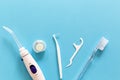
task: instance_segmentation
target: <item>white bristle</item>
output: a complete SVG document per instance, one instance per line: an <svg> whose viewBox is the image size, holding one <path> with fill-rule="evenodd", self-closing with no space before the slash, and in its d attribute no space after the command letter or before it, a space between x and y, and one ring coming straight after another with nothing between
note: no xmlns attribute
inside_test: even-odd
<svg viewBox="0 0 120 80"><path fill-rule="evenodd" d="M104 37L102 37L96 48L97 49L101 50L102 52L106 46L107 45L109 41Z"/></svg>

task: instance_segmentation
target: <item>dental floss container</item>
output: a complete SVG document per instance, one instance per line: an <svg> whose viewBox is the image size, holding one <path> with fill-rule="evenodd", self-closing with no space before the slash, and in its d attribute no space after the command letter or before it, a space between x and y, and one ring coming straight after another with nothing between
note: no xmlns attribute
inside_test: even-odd
<svg viewBox="0 0 120 80"><path fill-rule="evenodd" d="M42 40L36 40L35 42L34 40L33 46L33 50L37 53L44 52L46 49L46 43Z"/></svg>

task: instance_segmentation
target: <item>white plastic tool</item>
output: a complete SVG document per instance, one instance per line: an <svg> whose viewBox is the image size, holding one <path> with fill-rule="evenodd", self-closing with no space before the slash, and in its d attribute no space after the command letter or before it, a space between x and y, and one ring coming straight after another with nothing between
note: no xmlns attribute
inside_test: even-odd
<svg viewBox="0 0 120 80"><path fill-rule="evenodd" d="M65 67L70 67L72 64L73 60L83 45L84 41L83 42L83 38L80 38L80 42L81 42L79 45L75 43L73 43L73 45L76 50L72 56L69 61L71 62Z"/></svg>
<svg viewBox="0 0 120 80"><path fill-rule="evenodd" d="M54 33L53 38L54 39L56 46L57 52L58 64L59 70L60 80L62 80L62 68L61 55L60 48L57 40L55 35Z"/></svg>
<svg viewBox="0 0 120 80"><path fill-rule="evenodd" d="M33 50L37 53L44 52L46 49L46 43L42 40L36 40L33 44Z"/></svg>
<svg viewBox="0 0 120 80"><path fill-rule="evenodd" d="M28 51L28 50L24 48L18 40L16 36L13 31L9 28L4 26L3 28L8 32L11 34L14 39L16 43L19 48L20 53L21 57L22 58L25 65L29 73L33 80L45 80L45 78L40 68L36 62Z"/></svg>
<svg viewBox="0 0 120 80"><path fill-rule="evenodd" d="M78 74L77 80L81 80L89 66L92 62L94 59L96 55L98 50L103 51L107 45L109 41L104 37L102 37L100 41L94 50L92 54L89 58L88 60L82 69L82 70L79 75Z"/></svg>

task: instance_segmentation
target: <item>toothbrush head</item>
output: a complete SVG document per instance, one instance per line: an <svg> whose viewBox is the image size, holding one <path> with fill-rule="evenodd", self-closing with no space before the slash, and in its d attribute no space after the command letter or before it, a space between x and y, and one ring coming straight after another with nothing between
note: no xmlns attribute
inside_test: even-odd
<svg viewBox="0 0 120 80"><path fill-rule="evenodd" d="M103 51L104 49L107 45L109 41L104 37L102 37L98 44L96 48L98 50Z"/></svg>

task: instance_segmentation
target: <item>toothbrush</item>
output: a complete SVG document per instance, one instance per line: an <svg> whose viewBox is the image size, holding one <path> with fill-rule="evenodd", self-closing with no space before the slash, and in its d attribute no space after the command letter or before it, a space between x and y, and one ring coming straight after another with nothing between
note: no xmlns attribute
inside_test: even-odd
<svg viewBox="0 0 120 80"><path fill-rule="evenodd" d="M45 80L45 78L40 68L36 62L28 51L28 50L24 48L17 38L13 31L9 28L5 26L3 26L3 30L4 28L8 33L12 34L11 35L15 41L19 49L21 57L22 58L25 65L29 73L33 80Z"/></svg>
<svg viewBox="0 0 120 80"><path fill-rule="evenodd" d="M57 40L55 34L53 34L53 38L55 42L57 50L57 52L58 64L59 72L60 80L62 80L62 64L61 59L60 48Z"/></svg>
<svg viewBox="0 0 120 80"><path fill-rule="evenodd" d="M109 41L104 37L102 37L96 48L94 50L92 54L89 58L85 65L84 66L82 70L77 78L77 80L81 80L89 66L92 62L94 59L96 55L98 50L103 51L106 46L107 45Z"/></svg>

